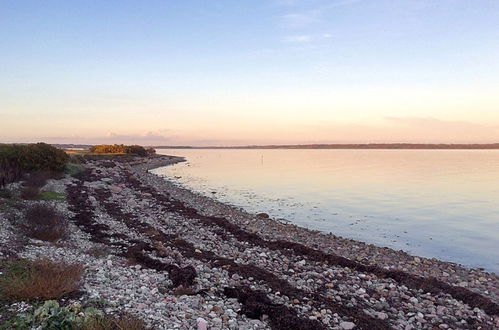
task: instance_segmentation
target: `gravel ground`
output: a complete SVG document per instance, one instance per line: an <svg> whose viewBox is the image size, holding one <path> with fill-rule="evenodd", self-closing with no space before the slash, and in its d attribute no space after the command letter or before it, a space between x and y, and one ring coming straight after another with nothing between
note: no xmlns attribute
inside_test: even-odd
<svg viewBox="0 0 499 330"><path fill-rule="evenodd" d="M396 251L317 232L272 220L262 214L254 215L197 194L149 172L152 168L178 162L176 157L159 156L126 162L110 161L92 161L85 164L87 171L78 178L67 177L60 180L51 180L44 189L66 193L68 202L54 202L71 220L71 234L65 241L55 244L25 239L16 231L14 219L19 217L19 210L0 211L0 258L17 257L32 259L43 257L86 265L81 296L72 299L82 304L98 300L108 314L132 314L146 321L148 325L157 329L448 329L499 329L499 277L495 274L433 259L412 256L400 251ZM7 307L16 311L27 307L18 303Z"/></svg>

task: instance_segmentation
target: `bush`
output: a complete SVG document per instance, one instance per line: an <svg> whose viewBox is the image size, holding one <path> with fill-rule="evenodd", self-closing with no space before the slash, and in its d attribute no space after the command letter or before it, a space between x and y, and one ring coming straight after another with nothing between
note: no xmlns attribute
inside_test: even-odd
<svg viewBox="0 0 499 330"><path fill-rule="evenodd" d="M79 305L60 306L58 302L54 300L49 300L39 307L17 316L13 319L0 326L0 330L15 329L32 329L55 330L143 330L147 329L144 322L133 317L113 317L105 316L103 312L93 307L83 308Z"/></svg>
<svg viewBox="0 0 499 330"><path fill-rule="evenodd" d="M28 174L24 182L24 185L29 186L43 187L47 182L50 179L59 179L63 178L64 174L63 172L57 171L43 170L45 171L35 171Z"/></svg>
<svg viewBox="0 0 499 330"><path fill-rule="evenodd" d="M28 208L25 213L24 224L24 228L26 233L29 237L46 241L54 242L66 236L68 227L68 222L64 215L59 212L52 206L40 204L33 205Z"/></svg>
<svg viewBox="0 0 499 330"><path fill-rule="evenodd" d="M28 187L23 187L21 191L21 197L26 200L35 200L39 199L40 193L40 191L38 187L34 186L26 186Z"/></svg>
<svg viewBox="0 0 499 330"><path fill-rule="evenodd" d="M44 143L37 143L26 145L10 145L4 144L0 145L0 187L20 179L24 173L32 171L64 171L65 165L69 160L69 156L62 150Z"/></svg>
<svg viewBox="0 0 499 330"><path fill-rule="evenodd" d="M90 152L95 153L123 154L132 154L144 157L150 154L155 153L154 149L150 148L147 149L141 146L137 145L131 145L115 144L113 145L102 145L94 146L90 148Z"/></svg>
<svg viewBox="0 0 499 330"><path fill-rule="evenodd" d="M48 172L44 171L35 171L37 172L33 172L28 175L27 176L24 182L24 185L29 186L37 187L41 188L42 187L46 184L48 179L49 179L50 175Z"/></svg>
<svg viewBox="0 0 499 330"><path fill-rule="evenodd" d="M2 158L1 149L0 147L0 188L3 187L9 183L16 181L22 178L23 174L23 170L20 164L14 159L6 158Z"/></svg>
<svg viewBox="0 0 499 330"><path fill-rule="evenodd" d="M78 290L84 268L80 265L70 265L58 262L53 262L47 259L35 260L37 261L20 260L5 262L4 267L6 271L0 278L0 292L3 298L13 301L28 300L39 300L58 299L63 297Z"/></svg>
<svg viewBox="0 0 499 330"><path fill-rule="evenodd" d="M37 143L24 146L21 158L21 165L28 170L40 170L63 171L67 162L69 161L69 156L62 150L45 143Z"/></svg>

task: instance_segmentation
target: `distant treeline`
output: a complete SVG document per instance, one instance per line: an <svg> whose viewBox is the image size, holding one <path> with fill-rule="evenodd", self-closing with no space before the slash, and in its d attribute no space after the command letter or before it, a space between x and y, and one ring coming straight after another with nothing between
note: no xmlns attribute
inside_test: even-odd
<svg viewBox="0 0 499 330"><path fill-rule="evenodd" d="M16 144L0 144L0 187L20 179L28 172L37 171L63 171L70 157L62 150L45 143L37 143L35 144L18 145Z"/></svg>
<svg viewBox="0 0 499 330"><path fill-rule="evenodd" d="M154 154L155 150L152 148L147 148L137 145L131 145L115 144L113 145L101 145L93 146L89 149L92 153L115 154L132 154L140 156L146 156Z"/></svg>
<svg viewBox="0 0 499 330"><path fill-rule="evenodd" d="M394 143L392 144L318 144L296 145L270 145L256 146L258 145L244 146L200 147L190 146L156 146L155 148L162 149L160 148L169 149L499 149L499 143L491 144L422 144L400 143Z"/></svg>

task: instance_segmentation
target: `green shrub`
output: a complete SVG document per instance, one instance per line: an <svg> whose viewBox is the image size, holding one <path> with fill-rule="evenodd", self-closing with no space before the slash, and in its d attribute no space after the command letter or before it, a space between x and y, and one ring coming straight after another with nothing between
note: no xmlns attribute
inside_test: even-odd
<svg viewBox="0 0 499 330"><path fill-rule="evenodd" d="M21 164L25 169L30 170L40 170L63 171L65 166L69 159L69 156L62 150L52 146L45 143L37 143L28 145L24 148L21 159Z"/></svg>
<svg viewBox="0 0 499 330"><path fill-rule="evenodd" d="M147 328L142 320L130 316L118 317L105 316L103 312L93 307L84 308L79 305L60 306L58 302L54 300L48 300L42 305L19 315L2 325L0 325L0 330L15 329L32 329L55 330L146 330Z"/></svg>
<svg viewBox="0 0 499 330"><path fill-rule="evenodd" d="M6 144L0 144L0 187L20 179L26 172L43 171L54 171L59 172L65 169L65 164L69 161L69 156L62 150L54 147L45 143L37 143L35 144L22 145Z"/></svg>
<svg viewBox="0 0 499 330"><path fill-rule="evenodd" d="M19 315L5 324L0 329L27 329L60 330L76 330L83 329L84 324L92 322L93 319L99 319L103 318L103 313L95 308L91 307L84 309L78 305L72 305L64 307L61 307L57 301L49 300L39 307L26 313Z"/></svg>

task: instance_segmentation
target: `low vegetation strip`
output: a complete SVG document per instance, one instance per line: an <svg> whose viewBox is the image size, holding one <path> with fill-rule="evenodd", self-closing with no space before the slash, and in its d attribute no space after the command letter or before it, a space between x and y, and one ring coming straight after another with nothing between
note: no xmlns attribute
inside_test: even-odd
<svg viewBox="0 0 499 330"><path fill-rule="evenodd" d="M3 267L5 272L0 278L0 293L6 299L15 301L24 300L39 300L56 299L64 297L78 290L84 268L80 265L70 265L63 263L53 262L47 259L35 260L37 261L21 260L17 260L4 262Z"/></svg>

